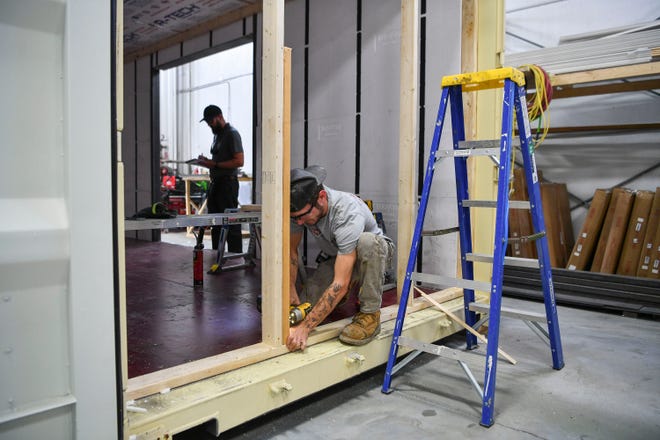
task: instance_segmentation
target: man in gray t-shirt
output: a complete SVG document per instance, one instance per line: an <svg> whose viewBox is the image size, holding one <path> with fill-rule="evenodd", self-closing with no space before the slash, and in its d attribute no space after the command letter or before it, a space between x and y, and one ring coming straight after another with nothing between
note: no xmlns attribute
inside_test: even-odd
<svg viewBox="0 0 660 440"><path fill-rule="evenodd" d="M353 318L353 322L344 328L339 337L342 342L353 345L364 345L373 339L380 331L380 310L385 272L391 264L395 247L378 226L371 211L363 201L353 194L332 189L323 185L327 172L320 166L311 166L305 169L292 169L291 174L291 244L290 269L291 278L290 299L291 305L298 305L303 300L311 303L314 307L300 324L290 329L287 345L290 351L305 348L309 333L331 313L349 291L349 287L355 283L360 285L359 298L360 310ZM305 228L317 239L322 251L317 259L318 268L308 280L299 296L295 285L298 272L298 249Z"/></svg>

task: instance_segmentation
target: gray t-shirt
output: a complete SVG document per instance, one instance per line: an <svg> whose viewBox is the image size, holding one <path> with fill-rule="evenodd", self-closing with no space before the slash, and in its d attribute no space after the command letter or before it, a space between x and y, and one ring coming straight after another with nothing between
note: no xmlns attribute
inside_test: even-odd
<svg viewBox="0 0 660 440"><path fill-rule="evenodd" d="M317 240L323 252L332 256L339 254L350 254L357 246L358 240L362 232L370 232L380 236L384 234L378 226L373 214L364 201L353 194L324 187L328 197L328 214L319 220L318 224L311 226L300 226L291 221L293 232L299 232L306 228Z"/></svg>

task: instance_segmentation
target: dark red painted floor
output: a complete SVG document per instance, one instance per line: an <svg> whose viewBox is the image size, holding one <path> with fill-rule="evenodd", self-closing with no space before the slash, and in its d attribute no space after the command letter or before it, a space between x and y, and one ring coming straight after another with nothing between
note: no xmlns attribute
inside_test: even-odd
<svg viewBox="0 0 660 440"><path fill-rule="evenodd" d="M204 274L204 286L194 286L192 271L192 247L159 242L148 242L126 239L127 328L128 336L128 376L134 377L257 343L261 340L261 315L256 308L256 298L261 292L260 267L228 271L215 275ZM357 311L355 290L347 302L329 316L327 322L351 316ZM204 250L205 273L215 261L216 254L210 250ZM395 289L384 293L383 306L394 304L396 297Z"/></svg>

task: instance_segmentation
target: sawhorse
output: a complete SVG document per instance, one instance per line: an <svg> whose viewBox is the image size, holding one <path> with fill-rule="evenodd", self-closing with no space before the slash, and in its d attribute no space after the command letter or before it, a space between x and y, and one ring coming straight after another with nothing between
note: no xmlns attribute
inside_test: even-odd
<svg viewBox="0 0 660 440"><path fill-rule="evenodd" d="M222 225L216 260L207 273L210 274L218 274L224 271L253 267L256 265L257 256L261 251L261 221L259 217L250 218L238 217L234 218L228 217L227 221ZM237 224L245 224L246 222L249 226L249 242L247 251L241 253L225 252L229 226ZM225 265L230 259L244 258L244 263L232 265L227 266ZM239 209L226 209L225 214L234 214L239 212Z"/></svg>

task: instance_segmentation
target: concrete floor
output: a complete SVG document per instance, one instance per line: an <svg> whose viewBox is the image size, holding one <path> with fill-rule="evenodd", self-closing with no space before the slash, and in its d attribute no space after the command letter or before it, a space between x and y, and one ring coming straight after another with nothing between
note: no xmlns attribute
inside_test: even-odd
<svg viewBox="0 0 660 440"><path fill-rule="evenodd" d="M400 371L392 380L393 393L386 395L381 393L384 366L221 434L220 439L424 439L431 438L466 439L660 439L660 322L564 307L558 308L566 367L559 371L552 370L549 348L535 336L522 321L503 318L500 340L502 348L519 361L515 366L499 360L494 425L488 429L479 425L481 405L476 393L456 362L424 354ZM521 309L542 311L542 304L504 298L505 305ZM484 365L481 359L470 365L477 379L482 382ZM443 343L462 348L463 337L455 335ZM202 438L199 432L187 432L174 438Z"/></svg>

